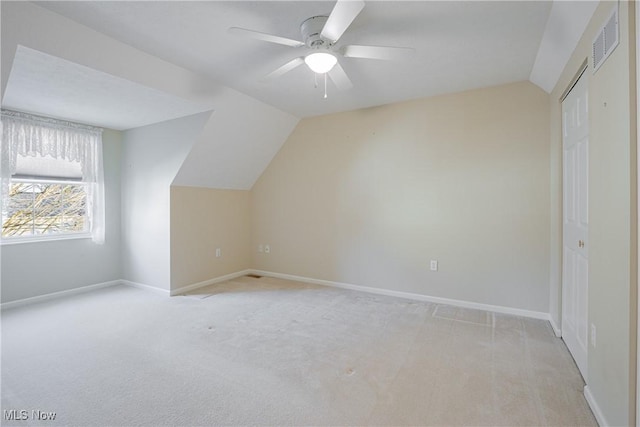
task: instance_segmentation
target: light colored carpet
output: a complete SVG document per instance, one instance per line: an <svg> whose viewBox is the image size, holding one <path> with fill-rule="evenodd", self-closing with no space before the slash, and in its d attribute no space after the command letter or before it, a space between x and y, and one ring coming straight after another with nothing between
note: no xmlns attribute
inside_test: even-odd
<svg viewBox="0 0 640 427"><path fill-rule="evenodd" d="M582 394L583 382L563 342L554 337L548 322L266 278L259 279L243 278L202 289L188 295L169 298L153 292L120 286L2 312L2 409L56 411L55 421L3 421L3 425L150 425L542 425L597 425Z"/></svg>

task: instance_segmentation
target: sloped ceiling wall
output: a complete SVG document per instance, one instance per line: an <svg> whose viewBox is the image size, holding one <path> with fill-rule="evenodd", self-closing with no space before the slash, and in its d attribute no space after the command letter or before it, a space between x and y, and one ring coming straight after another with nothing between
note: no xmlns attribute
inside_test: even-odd
<svg viewBox="0 0 640 427"><path fill-rule="evenodd" d="M204 187L222 189L249 190L266 168L294 128L297 124L299 119L230 89L225 89L216 97L216 109L182 165L173 183L175 185Z"/></svg>
<svg viewBox="0 0 640 427"><path fill-rule="evenodd" d="M1 2L2 21L1 64L3 98L7 88L14 58L19 45L64 59L168 94L215 110L176 177L176 183L185 186L201 186L215 188L249 189L266 167L297 123L297 118L199 75L147 54L52 12L30 3L22 2Z"/></svg>
<svg viewBox="0 0 640 427"><path fill-rule="evenodd" d="M529 78L530 81L549 93L553 90L566 64L576 47L599 3L598 1L561 1L555 0L553 3L536 59Z"/></svg>

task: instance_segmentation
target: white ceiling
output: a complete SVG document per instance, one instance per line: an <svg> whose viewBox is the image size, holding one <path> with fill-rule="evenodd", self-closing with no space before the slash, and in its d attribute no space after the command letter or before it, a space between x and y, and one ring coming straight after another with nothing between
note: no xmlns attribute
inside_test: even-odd
<svg viewBox="0 0 640 427"><path fill-rule="evenodd" d="M134 128L211 110L211 106L197 104L139 84L22 46L18 46L2 102L2 107L97 126L120 130Z"/></svg>
<svg viewBox="0 0 640 427"><path fill-rule="evenodd" d="M338 59L355 85L351 90L339 91L329 82L329 99L323 99L321 89L314 89L312 72L303 65L274 81L263 83L259 79L285 62L304 54L306 48L294 48L237 37L226 33L229 27L238 26L300 40L299 25L306 18L331 12L334 2L302 1L264 1L152 2L53 1L38 4L157 57L217 80L221 83L299 117L303 117L367 107L416 98L526 80L530 77L551 9L551 2L543 1L443 1L370 1L338 43L414 47L417 53L412 60L400 63L350 58Z"/></svg>

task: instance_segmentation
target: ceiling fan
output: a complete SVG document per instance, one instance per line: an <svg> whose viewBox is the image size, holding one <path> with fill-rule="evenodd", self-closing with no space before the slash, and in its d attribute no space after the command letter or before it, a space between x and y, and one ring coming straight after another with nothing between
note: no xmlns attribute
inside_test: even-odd
<svg viewBox="0 0 640 427"><path fill-rule="evenodd" d="M300 41L247 29L236 27L229 28L229 33L292 47L307 47L308 52L304 55L291 60L265 76L262 80L269 80L279 77L304 63L317 75L324 75L325 89L324 97L326 98L326 79L328 74L338 89L343 90L349 89L354 86L338 61L338 56L349 58L360 58L384 60L402 60L412 55L415 49L404 47L369 46L361 45L347 45L337 49L336 44L341 37L365 6L364 0L338 0L329 16L314 16L302 22L300 29L303 41Z"/></svg>

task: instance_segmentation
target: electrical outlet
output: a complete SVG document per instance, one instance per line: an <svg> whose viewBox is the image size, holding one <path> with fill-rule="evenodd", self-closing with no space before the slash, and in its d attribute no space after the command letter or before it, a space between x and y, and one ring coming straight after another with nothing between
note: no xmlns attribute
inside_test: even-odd
<svg viewBox="0 0 640 427"><path fill-rule="evenodd" d="M269 245L265 245L264 248L264 252L268 254L269 252L270 254L270 247Z"/></svg>
<svg viewBox="0 0 640 427"><path fill-rule="evenodd" d="M258 252L261 253L264 251L263 246L264 245L260 244L258 246Z"/></svg>
<svg viewBox="0 0 640 427"><path fill-rule="evenodd" d="M437 271L438 269L438 261L436 260L431 260L430 263L430 270L433 271Z"/></svg>
<svg viewBox="0 0 640 427"><path fill-rule="evenodd" d="M220 258L221 256L221 250L220 248L216 248L215 254L216 258Z"/></svg>
<svg viewBox="0 0 640 427"><path fill-rule="evenodd" d="M591 337L590 341L592 346L595 348L596 346L596 327L592 322L591 327Z"/></svg>

